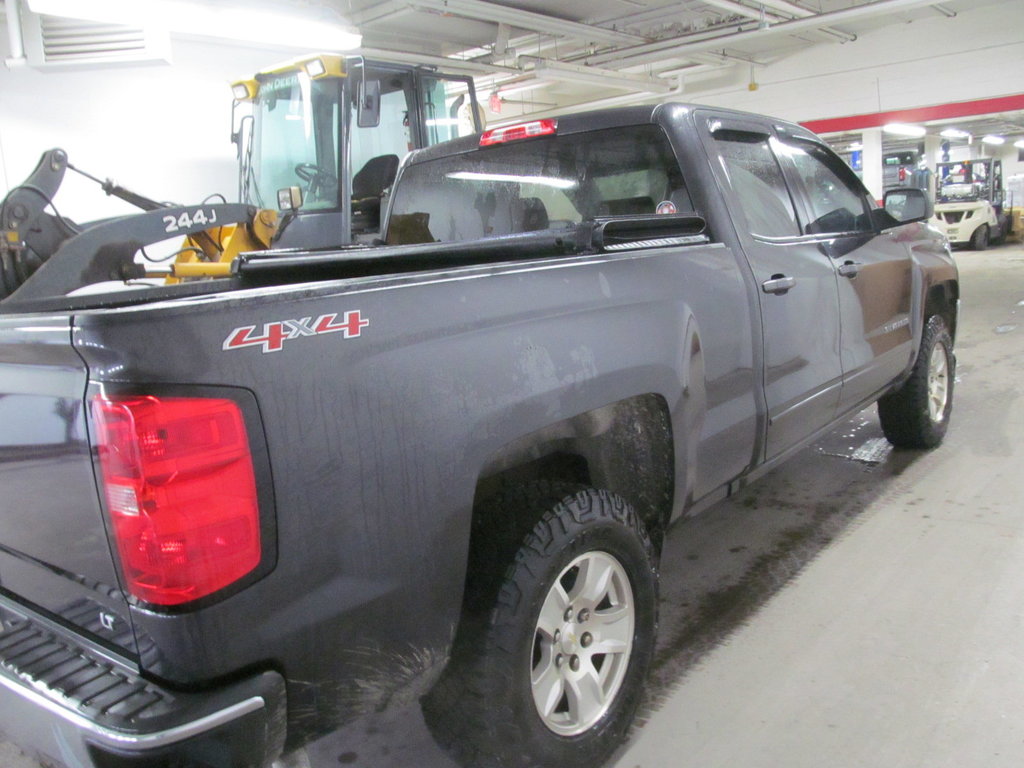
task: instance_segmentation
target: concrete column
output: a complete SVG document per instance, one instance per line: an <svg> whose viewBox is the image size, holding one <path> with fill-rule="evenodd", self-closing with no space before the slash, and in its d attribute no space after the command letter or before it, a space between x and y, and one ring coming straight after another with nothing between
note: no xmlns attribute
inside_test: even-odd
<svg viewBox="0 0 1024 768"><path fill-rule="evenodd" d="M861 142L863 146L862 163L862 179L871 196L878 200L882 199L884 188L883 179L882 134L881 128L871 128L863 131L861 135Z"/></svg>
<svg viewBox="0 0 1024 768"><path fill-rule="evenodd" d="M937 163L942 161L942 154L941 145L944 140L941 136L929 134L924 137L924 157L927 163L926 167L932 172L929 176L929 184L928 193L934 200L935 190L935 171Z"/></svg>

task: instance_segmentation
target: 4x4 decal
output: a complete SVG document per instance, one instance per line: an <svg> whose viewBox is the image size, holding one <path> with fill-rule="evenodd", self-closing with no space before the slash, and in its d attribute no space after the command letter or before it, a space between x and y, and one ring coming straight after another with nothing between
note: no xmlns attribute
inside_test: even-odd
<svg viewBox="0 0 1024 768"><path fill-rule="evenodd" d="M365 327L369 325L369 320L363 317L360 310L344 312L344 318L339 322L337 313L321 315L315 320L311 317L272 322L263 325L262 335L255 335L256 325L239 327L231 331L223 342L222 349L227 350L239 349L252 346L261 346L263 353L280 351L286 341L298 338L341 332L346 339L359 337Z"/></svg>

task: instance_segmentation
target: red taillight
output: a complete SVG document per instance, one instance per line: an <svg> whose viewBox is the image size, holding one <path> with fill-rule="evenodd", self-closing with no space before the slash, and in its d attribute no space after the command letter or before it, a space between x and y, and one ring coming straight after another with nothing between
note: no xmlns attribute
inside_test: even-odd
<svg viewBox="0 0 1024 768"><path fill-rule="evenodd" d="M482 147L546 135L554 135L557 131L557 120L551 119L545 119L489 130L481 135L479 145Z"/></svg>
<svg viewBox="0 0 1024 768"><path fill-rule="evenodd" d="M160 605L177 605L209 595L250 573L261 560L260 521L254 471L244 420L239 406L230 399L138 396L101 396L92 400L105 496L128 590L141 600Z"/></svg>

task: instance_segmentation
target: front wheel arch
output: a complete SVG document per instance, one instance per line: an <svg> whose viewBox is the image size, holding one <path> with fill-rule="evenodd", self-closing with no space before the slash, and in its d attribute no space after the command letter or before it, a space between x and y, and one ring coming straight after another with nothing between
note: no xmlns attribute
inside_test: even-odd
<svg viewBox="0 0 1024 768"><path fill-rule="evenodd" d="M955 378L955 358L952 339L941 315L931 315L926 322L918 355L908 379L896 390L878 400L879 419L885 436L894 446L902 448L933 448L942 441L947 430L952 409Z"/></svg>

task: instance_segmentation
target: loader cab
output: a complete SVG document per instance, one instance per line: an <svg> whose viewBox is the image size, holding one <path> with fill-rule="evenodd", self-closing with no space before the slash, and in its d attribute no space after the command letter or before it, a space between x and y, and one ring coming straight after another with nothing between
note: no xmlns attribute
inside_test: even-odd
<svg viewBox="0 0 1024 768"><path fill-rule="evenodd" d="M234 85L235 108L247 113L236 120L234 139L240 152L239 200L262 209L280 209L280 229L274 247L317 248L372 242L380 233L380 215L402 159L412 150L482 130L482 124L471 78L439 74L423 67L368 61L362 58L321 55L291 62Z"/></svg>

